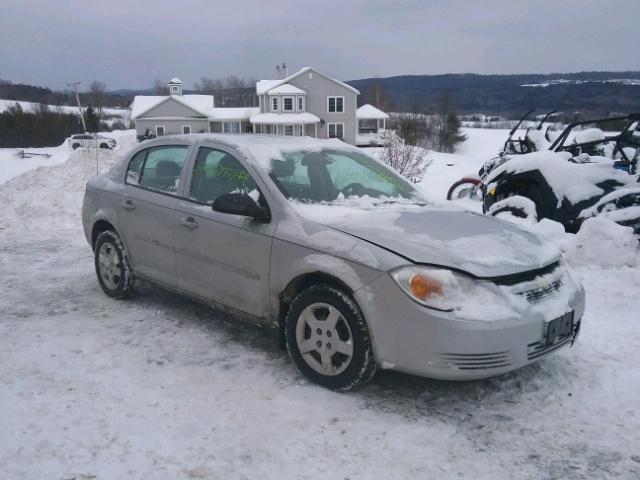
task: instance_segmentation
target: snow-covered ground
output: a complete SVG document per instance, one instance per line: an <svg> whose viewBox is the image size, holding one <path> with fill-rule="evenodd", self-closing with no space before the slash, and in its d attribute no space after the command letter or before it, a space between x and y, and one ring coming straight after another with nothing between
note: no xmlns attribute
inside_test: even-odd
<svg viewBox="0 0 640 480"><path fill-rule="evenodd" d="M120 108L103 108L103 114L111 116L113 117L105 120L109 125L115 121L118 120L126 124L130 122L131 113L130 109ZM28 112L33 112L39 108L40 104L34 102L0 99L0 113L15 105L19 104L23 111ZM77 114L78 110L76 106L60 105L46 105L50 110L65 113Z"/></svg>
<svg viewBox="0 0 640 480"><path fill-rule="evenodd" d="M549 223L536 226L565 249L588 293L582 333L576 345L520 371L485 381L459 383L436 381L382 371L371 384L348 394L333 393L311 384L299 375L270 332L247 325L144 283L131 301L113 301L102 293L95 278L92 253L79 226L84 183L96 170L94 152L66 150L67 162L38 168L0 183L0 470L2 478L75 479L287 478L392 479L425 478L523 479L640 478L640 313L640 264L636 245L625 229L605 221L593 223L579 236L566 235ZM496 131L469 130L470 138L457 155L434 154L421 188L436 200L460 174L475 173L484 159L495 154L505 137ZM122 152L100 152L99 169L106 169ZM124 151L135 143L131 131L117 138Z"/></svg>
<svg viewBox="0 0 640 480"><path fill-rule="evenodd" d="M60 164L66 162L69 158L71 149L65 141L62 145L55 147L31 148L0 148L0 184L25 172L33 170L39 167L47 167ZM114 139L120 144L121 139L130 143L134 130L116 131L104 133L104 135ZM40 155L26 155L24 159L18 154L22 152L38 154ZM98 155L98 162L105 152L99 150ZM91 154L95 167L95 149ZM118 144L114 150L119 151L123 148ZM46 157L47 153L51 157Z"/></svg>

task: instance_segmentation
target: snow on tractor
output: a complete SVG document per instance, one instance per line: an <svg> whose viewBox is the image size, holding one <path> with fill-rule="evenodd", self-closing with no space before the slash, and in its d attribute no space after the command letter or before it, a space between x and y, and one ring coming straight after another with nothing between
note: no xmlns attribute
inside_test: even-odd
<svg viewBox="0 0 640 480"><path fill-rule="evenodd" d="M552 133L549 127L542 133L543 126L549 117L557 112L555 110L545 114L537 125L535 129L527 128L524 137L513 138L523 122L535 111L532 109L527 111L511 129L502 149L497 156L486 162L484 167L480 170L479 175L471 175L463 178L454 183L449 189L447 195L447 199L451 200L463 198L482 199L482 178L485 173L499 164L503 163L509 156L525 154L548 148L552 141L550 137Z"/></svg>
<svg viewBox="0 0 640 480"><path fill-rule="evenodd" d="M503 155L486 164L480 172L483 207L484 212L496 216L506 212L519 217L547 218L559 222L570 232L576 232L584 220L592 216L603 215L620 224L633 227L636 233L640 233L640 178L638 174L638 162L640 158L640 113L624 116L578 122L568 125L560 135L551 141L548 134L536 139L535 149L529 153ZM619 133L606 134L602 129L609 130L624 125ZM548 147L541 150L542 138L548 142Z"/></svg>

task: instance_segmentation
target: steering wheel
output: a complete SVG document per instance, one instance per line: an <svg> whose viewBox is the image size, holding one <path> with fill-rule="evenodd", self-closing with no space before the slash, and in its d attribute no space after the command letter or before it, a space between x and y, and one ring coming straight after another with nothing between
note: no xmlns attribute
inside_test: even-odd
<svg viewBox="0 0 640 480"><path fill-rule="evenodd" d="M351 195L362 196L366 193L366 189L362 183L354 182L347 185L340 190L340 192L347 197Z"/></svg>

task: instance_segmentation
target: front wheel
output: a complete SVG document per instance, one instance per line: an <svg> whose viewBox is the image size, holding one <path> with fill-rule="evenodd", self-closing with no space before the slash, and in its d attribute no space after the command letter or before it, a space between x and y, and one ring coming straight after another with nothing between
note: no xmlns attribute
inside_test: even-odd
<svg viewBox="0 0 640 480"><path fill-rule="evenodd" d="M134 279L128 258L123 244L118 234L114 231L106 231L98 236L95 246L95 268L99 283L105 294L112 298L119 299L123 299L127 298L132 294Z"/></svg>
<svg viewBox="0 0 640 480"><path fill-rule="evenodd" d="M365 320L360 310L351 297L334 287L323 285L315 285L303 291L294 299L285 319L285 329L287 349L297 368L310 380L327 388L338 391L345 391L369 381L375 373L376 367L370 336Z"/></svg>

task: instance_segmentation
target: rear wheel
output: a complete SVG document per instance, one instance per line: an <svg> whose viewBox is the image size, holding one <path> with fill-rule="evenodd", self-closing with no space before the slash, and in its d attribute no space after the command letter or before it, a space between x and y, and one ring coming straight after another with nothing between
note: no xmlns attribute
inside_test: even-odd
<svg viewBox="0 0 640 480"><path fill-rule="evenodd" d="M479 188L480 180L472 179L461 179L453 184L447 192L447 200L454 200L462 198L480 198L482 195L481 189Z"/></svg>
<svg viewBox="0 0 640 480"><path fill-rule="evenodd" d="M105 149L109 148L108 144L104 143L101 143L100 146L101 149Z"/></svg>
<svg viewBox="0 0 640 480"><path fill-rule="evenodd" d="M317 285L304 290L294 299L285 320L285 331L287 348L292 359L298 368L308 379L327 388L338 391L345 391L369 381L375 373L376 367L370 336L365 320L360 310L351 297L336 288L324 285Z"/></svg>
<svg viewBox="0 0 640 480"><path fill-rule="evenodd" d="M80 147L80 144L78 143L73 143L72 145L72 149L75 150Z"/></svg>
<svg viewBox="0 0 640 480"><path fill-rule="evenodd" d="M120 299L128 298L132 294L134 279L125 248L118 234L114 231L109 230L100 234L96 240L95 249L95 268L99 283L104 292L111 298Z"/></svg>

